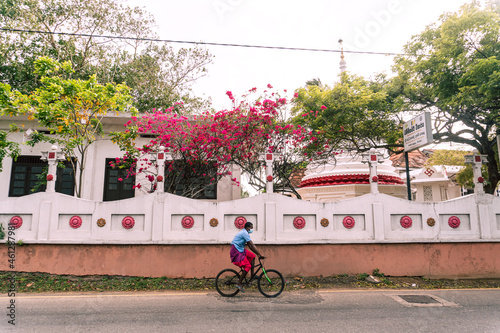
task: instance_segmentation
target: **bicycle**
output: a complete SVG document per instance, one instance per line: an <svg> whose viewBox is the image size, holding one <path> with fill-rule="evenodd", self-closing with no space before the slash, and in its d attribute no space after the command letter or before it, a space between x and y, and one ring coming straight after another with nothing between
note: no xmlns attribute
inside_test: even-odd
<svg viewBox="0 0 500 333"><path fill-rule="evenodd" d="M257 285L260 293L266 297L271 298L279 296L282 292L285 285L285 281L282 275L279 271L272 269L266 270L261 259L259 258L259 264L254 266L254 272L248 279L247 275L242 282L243 286L249 286L257 278ZM224 297L233 297L241 291L236 287L244 268L240 268L240 273L233 269L225 269L219 272L215 280L215 287L219 294ZM262 274L258 275L262 271Z"/></svg>

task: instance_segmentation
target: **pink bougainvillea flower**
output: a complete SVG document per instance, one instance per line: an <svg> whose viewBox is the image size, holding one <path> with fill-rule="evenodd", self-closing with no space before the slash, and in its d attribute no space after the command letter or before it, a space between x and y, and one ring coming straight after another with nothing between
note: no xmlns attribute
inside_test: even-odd
<svg viewBox="0 0 500 333"><path fill-rule="evenodd" d="M273 87L270 83L269 85L268 83L267 88L272 89Z"/></svg>
<svg viewBox="0 0 500 333"><path fill-rule="evenodd" d="M118 178L118 181L122 182L123 180L123 178Z"/></svg>
<svg viewBox="0 0 500 333"><path fill-rule="evenodd" d="M298 92L294 93L294 98L297 98L298 97L298 93L296 93Z"/></svg>
<svg viewBox="0 0 500 333"><path fill-rule="evenodd" d="M312 156L322 158L322 153L302 156L302 149L313 143L314 147L325 147L325 142L314 136L312 132L298 125L293 125L280 118L282 114L281 108L287 105L288 100L270 92L264 91L264 95L254 101L250 101L243 95L244 100L237 105L231 90L225 93L235 103L230 110L213 111L206 111L194 117L188 118L182 115L182 107L176 105L166 110L156 110L152 113L142 114L137 122L128 122L126 127L135 128L131 133L155 134L155 138L142 147L137 147L131 153L127 152L122 159L115 160L113 164L119 165L126 164L127 174L146 173L142 186L151 193L159 172L159 166L156 160L151 160L148 156L157 154L159 145L166 147L171 154L180 154L186 163L187 169L195 177L209 177L211 182L217 182L220 178L230 174L228 170L228 163L237 160L254 160L261 151L254 151L253 146L270 147L272 152L283 150L286 145L292 147L301 160L305 160ZM200 165L201 161L213 161L213 166L206 165L217 170L217 177L210 177L205 167ZM310 111L301 117L317 116L320 111ZM172 171L173 164L167 162L166 169ZM240 184L235 178L231 177L233 183ZM252 88L248 92L254 92L257 88ZM151 184L146 184L144 180L149 180ZM135 188L140 188L140 184L136 184ZM298 97L298 93L294 93L294 97ZM269 83L268 88L273 88Z"/></svg>
<svg viewBox="0 0 500 333"><path fill-rule="evenodd" d="M327 107L323 105L321 106L321 110L323 110L327 109Z"/></svg>

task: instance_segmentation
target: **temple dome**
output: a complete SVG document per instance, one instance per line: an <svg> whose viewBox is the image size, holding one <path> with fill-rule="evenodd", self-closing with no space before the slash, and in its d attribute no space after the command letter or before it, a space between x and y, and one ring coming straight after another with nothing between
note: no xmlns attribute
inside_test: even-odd
<svg viewBox="0 0 500 333"><path fill-rule="evenodd" d="M365 194L370 193L369 166L361 161L361 156L354 156L346 154L337 155L336 163L312 163L308 166L302 179L298 191L304 200L325 202L338 200L355 197ZM406 198L406 188L405 184L393 166L390 160L387 160L382 163L377 165L378 187L380 192L402 198Z"/></svg>
<svg viewBox="0 0 500 333"><path fill-rule="evenodd" d="M336 164L329 163L321 164L319 163L308 166L300 185L301 188L306 187L353 184L369 184L369 169L367 164L362 163L360 157L346 156L338 156ZM404 185L403 181L396 171L396 169L391 165L391 161L388 160L377 166L377 173L379 180L379 185Z"/></svg>

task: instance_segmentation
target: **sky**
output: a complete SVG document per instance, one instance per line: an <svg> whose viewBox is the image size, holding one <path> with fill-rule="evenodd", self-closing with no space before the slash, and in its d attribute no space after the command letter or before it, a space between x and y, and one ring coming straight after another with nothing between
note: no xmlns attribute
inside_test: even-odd
<svg viewBox="0 0 500 333"><path fill-rule="evenodd" d="M266 0L127 0L128 5L143 7L155 16L158 34L161 39L216 43L340 50L338 41L342 38L345 51L392 53L401 53L405 44L410 41L412 36L420 34L427 26L438 22L443 12L456 12L468 0L353 0L349 1L329 0ZM279 91L287 90L288 96L292 97L295 89L303 87L308 80L319 78L323 84L332 85L338 81L340 54L331 52L297 51L215 46L202 46L215 56L213 63L207 67L208 75L198 80L194 86L195 94L206 98L210 97L216 110L228 109L232 106L225 92L232 91L236 98L254 87L264 90L269 83ZM390 74L394 56L344 53L348 72L369 78L379 73ZM452 149L463 149L463 145L454 147L449 144L430 145L425 148ZM176 48L190 46L185 44L172 44ZM253 189L247 188L254 196Z"/></svg>
<svg viewBox="0 0 500 333"><path fill-rule="evenodd" d="M345 51L400 53L411 37L420 33L429 25L435 23L444 12L456 12L467 0L355 0L349 1L329 0L288 1L276 0L192 0L175 1L168 0L128 0L127 5L143 7L155 16L158 36L162 39L204 42L340 50L338 40L342 38ZM308 80L318 78L325 84L331 85L338 81L340 54L329 52L296 51L214 46L202 46L215 56L213 63L207 67L208 75L198 80L194 86L195 94L206 98L211 97L215 109L219 110L231 107L225 92L229 90L237 97L253 87L264 89L269 84L279 91L287 90L290 98L294 90L305 85ZM345 53L348 72L369 78L380 72L390 73L393 56ZM184 44L172 44L176 48L191 46Z"/></svg>

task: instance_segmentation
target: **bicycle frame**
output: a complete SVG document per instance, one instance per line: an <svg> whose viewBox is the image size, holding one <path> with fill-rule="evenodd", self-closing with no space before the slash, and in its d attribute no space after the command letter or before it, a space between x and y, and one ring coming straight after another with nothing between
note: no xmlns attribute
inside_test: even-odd
<svg viewBox="0 0 500 333"><path fill-rule="evenodd" d="M244 279L244 283L247 285L259 275L260 270L262 270L262 271L269 283L273 283L272 282L267 275L262 261L259 257L259 262L258 264L254 266L254 274L252 274L249 278L245 277ZM243 268L240 268L240 274L242 274L243 270Z"/></svg>

